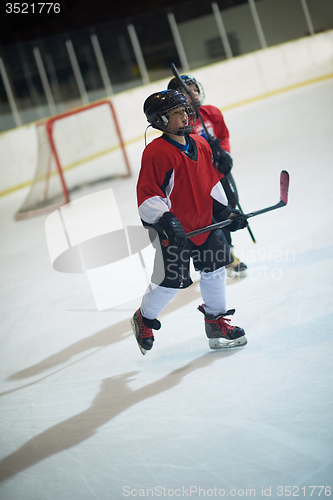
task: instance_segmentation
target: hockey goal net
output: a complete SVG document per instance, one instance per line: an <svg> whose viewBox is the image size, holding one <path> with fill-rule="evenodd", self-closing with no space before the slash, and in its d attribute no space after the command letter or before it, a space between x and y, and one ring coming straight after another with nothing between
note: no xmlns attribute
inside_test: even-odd
<svg viewBox="0 0 333 500"><path fill-rule="evenodd" d="M34 178L27 196L19 210L15 215L15 219L21 219L49 212L70 201L70 192L79 187L120 176L127 177L131 175L131 171L124 143L112 102L108 100L103 100L57 115L41 122L36 123L37 145L37 158Z"/></svg>

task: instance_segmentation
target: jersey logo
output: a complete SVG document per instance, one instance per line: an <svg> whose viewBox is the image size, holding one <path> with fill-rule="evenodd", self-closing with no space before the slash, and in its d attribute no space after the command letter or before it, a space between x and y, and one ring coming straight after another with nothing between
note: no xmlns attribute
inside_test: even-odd
<svg viewBox="0 0 333 500"><path fill-rule="evenodd" d="M203 127L201 123L194 128L193 132L198 135L200 135L206 139L208 142L208 138ZM210 121L205 121L205 125L210 136L214 138L215 138L214 131L212 124Z"/></svg>

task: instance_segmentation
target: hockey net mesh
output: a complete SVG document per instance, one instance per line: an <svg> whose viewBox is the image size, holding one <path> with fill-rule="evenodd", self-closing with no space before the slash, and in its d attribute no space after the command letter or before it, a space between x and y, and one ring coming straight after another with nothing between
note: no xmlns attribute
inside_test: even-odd
<svg viewBox="0 0 333 500"><path fill-rule="evenodd" d="M67 112L36 124L37 142L37 158L35 174L28 194L21 207L15 215L16 220L49 212L69 201L69 192L79 187L114 177L130 175L130 169L122 137L114 110L110 101L102 101Z"/></svg>
<svg viewBox="0 0 333 500"><path fill-rule="evenodd" d="M45 124L36 124L37 142L37 164L34 178L26 198L18 211L15 215L15 218L18 219L32 216L49 211L62 205L68 201L62 185L55 159L50 146L46 130Z"/></svg>

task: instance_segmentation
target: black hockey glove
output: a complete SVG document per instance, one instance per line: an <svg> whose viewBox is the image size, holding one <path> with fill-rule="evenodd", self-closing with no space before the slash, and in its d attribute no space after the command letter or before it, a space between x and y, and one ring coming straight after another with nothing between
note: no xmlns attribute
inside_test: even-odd
<svg viewBox="0 0 333 500"><path fill-rule="evenodd" d="M213 162L214 166L218 169L220 173L225 174L230 172L233 165L233 161L230 155L227 151L223 150L220 144L220 139L212 139L209 143L212 150L213 158Z"/></svg>
<svg viewBox="0 0 333 500"><path fill-rule="evenodd" d="M234 232L238 230L246 228L248 224L246 216L238 210L233 208L229 204L227 207L217 214L215 215L219 222L225 220L232 219L232 223L225 227L228 231Z"/></svg>
<svg viewBox="0 0 333 500"><path fill-rule="evenodd" d="M168 239L170 243L170 246L176 247L176 251L181 251L185 246L187 241L185 232L182 225L176 216L171 212L165 212L156 224L153 225L158 232L164 234Z"/></svg>

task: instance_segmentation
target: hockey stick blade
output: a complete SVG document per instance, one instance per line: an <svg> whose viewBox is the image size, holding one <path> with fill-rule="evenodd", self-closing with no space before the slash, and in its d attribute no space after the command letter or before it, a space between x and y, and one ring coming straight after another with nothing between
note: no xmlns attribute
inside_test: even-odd
<svg viewBox="0 0 333 500"><path fill-rule="evenodd" d="M246 215L247 219L248 218L262 214L282 207L287 205L288 201L289 181L289 174L287 171L283 170L280 175L280 201L275 205L247 214Z"/></svg>
<svg viewBox="0 0 333 500"><path fill-rule="evenodd" d="M289 182L289 174L287 171L283 170L280 175L280 194L281 202L282 200L286 206L288 202Z"/></svg>

